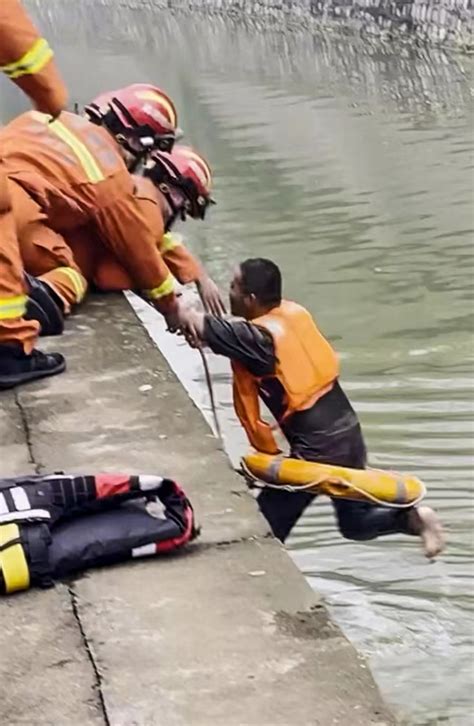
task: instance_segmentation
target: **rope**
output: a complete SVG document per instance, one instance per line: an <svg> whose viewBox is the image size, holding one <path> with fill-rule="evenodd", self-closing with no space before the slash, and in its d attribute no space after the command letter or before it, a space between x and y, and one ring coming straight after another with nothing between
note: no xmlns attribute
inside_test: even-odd
<svg viewBox="0 0 474 726"><path fill-rule="evenodd" d="M295 486L288 484L276 484L270 483L258 478L250 471L245 462L241 459L241 464L244 476L248 480L252 482L252 486L262 489L266 487L295 493L308 490L324 482L324 478L310 482L306 484ZM380 506L396 509L405 509L413 507L419 504L426 495L426 488L423 482L419 481L423 491L415 500L409 503L398 503L382 500L351 483L341 478L340 483L346 486L363 497Z"/></svg>
<svg viewBox="0 0 474 726"><path fill-rule="evenodd" d="M217 408L215 399L213 386L207 359L204 352L201 347L196 348L200 354L204 370L206 382L209 394L211 408L217 437L222 448L224 449L224 442L221 428L217 412Z"/></svg>

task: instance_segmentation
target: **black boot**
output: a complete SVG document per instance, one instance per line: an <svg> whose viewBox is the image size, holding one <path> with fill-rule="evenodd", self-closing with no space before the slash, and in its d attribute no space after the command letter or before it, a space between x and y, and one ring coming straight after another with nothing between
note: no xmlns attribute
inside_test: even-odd
<svg viewBox="0 0 474 726"><path fill-rule="evenodd" d="M26 312L24 317L28 320L32 319L38 321L41 327L40 335L45 336L61 335L64 329L64 312L60 298L56 295L50 286L38 279L26 273L25 278L28 290L28 300Z"/></svg>
<svg viewBox="0 0 474 726"><path fill-rule="evenodd" d="M0 390L8 389L41 378L58 374L64 371L66 366L66 362L63 356L58 353L50 353L46 354L34 349L31 355L25 354L21 346L14 344L0 344Z"/></svg>

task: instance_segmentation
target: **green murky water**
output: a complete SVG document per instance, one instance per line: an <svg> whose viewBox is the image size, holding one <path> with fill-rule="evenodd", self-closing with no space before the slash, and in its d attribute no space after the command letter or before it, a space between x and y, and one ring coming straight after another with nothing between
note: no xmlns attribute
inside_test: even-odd
<svg viewBox="0 0 474 726"><path fill-rule="evenodd" d="M470 724L473 705L473 507L473 200L472 109L469 93L471 66L466 58L449 59L437 51L401 52L357 47L348 39L324 41L307 36L266 33L218 19L186 18L116 6L111 10L83 6L78 2L50 2L39 11L75 97L80 103L102 89L140 80L158 81L176 99L189 140L208 155L215 170L218 204L205 225L187 225L188 240L223 286L235 261L260 253L275 259L285 272L286 294L309 306L342 355L344 385L361 416L373 464L414 471L429 483L431 501L439 510L448 528L449 548L437 564L426 564L413 540L394 538L367 544L352 544L339 538L329 505L317 502L296 529L290 543L291 553L312 584L325 595L333 614L356 645L369 656L372 669L388 701L408 724ZM231 410L227 367L218 365L216 386L231 453L237 454L242 444ZM17 94L2 84L0 99L10 114L23 108Z"/></svg>

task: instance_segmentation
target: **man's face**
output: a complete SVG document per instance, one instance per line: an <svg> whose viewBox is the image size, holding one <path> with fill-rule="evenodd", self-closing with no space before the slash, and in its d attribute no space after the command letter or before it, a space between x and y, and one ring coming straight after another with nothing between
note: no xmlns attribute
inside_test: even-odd
<svg viewBox="0 0 474 726"><path fill-rule="evenodd" d="M248 297L244 292L242 288L242 279L240 267L236 267L230 286L229 296L231 313L236 316L243 317L247 319L249 318Z"/></svg>

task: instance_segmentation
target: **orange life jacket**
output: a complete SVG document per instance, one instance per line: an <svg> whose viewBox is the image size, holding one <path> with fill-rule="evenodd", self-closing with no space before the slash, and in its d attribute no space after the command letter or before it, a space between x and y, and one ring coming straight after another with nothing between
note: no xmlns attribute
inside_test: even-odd
<svg viewBox="0 0 474 726"><path fill-rule="evenodd" d="M41 37L19 0L0 0L0 70L23 90L33 101L38 110L55 116L59 114L67 103L67 90L52 59L54 54L47 41Z"/></svg>
<svg viewBox="0 0 474 726"><path fill-rule="evenodd" d="M250 442L257 450L265 453L274 454L280 452L269 425L260 419L259 395L260 387L266 379L277 379L283 388L285 396L285 409L279 423L295 412L307 409L314 405L318 399L330 391L339 373L339 365L336 353L320 331L310 313L302 306L294 302L283 300L280 305L261 317L253 319L252 323L267 330L273 338L276 358L275 372L269 376L261 377L254 376L240 363L232 361L234 405L237 415L245 429Z"/></svg>

